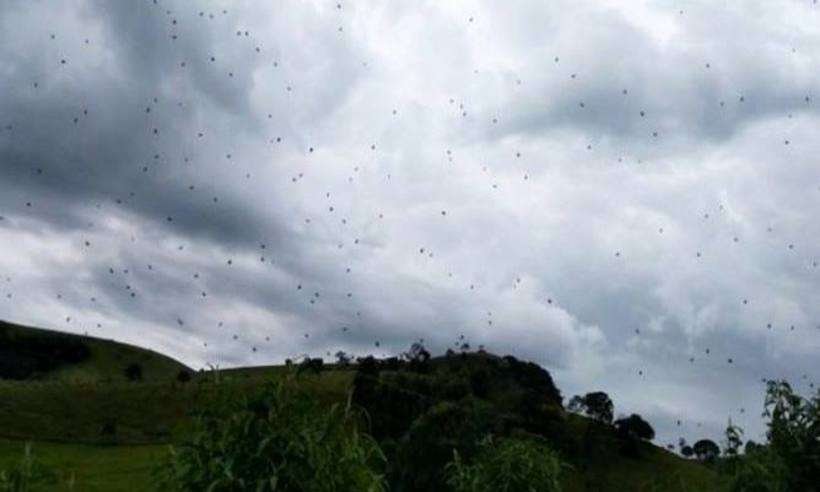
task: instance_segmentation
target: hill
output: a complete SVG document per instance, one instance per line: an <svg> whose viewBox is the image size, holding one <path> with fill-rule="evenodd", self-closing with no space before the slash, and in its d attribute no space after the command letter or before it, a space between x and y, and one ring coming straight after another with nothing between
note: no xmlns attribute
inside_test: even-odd
<svg viewBox="0 0 820 492"><path fill-rule="evenodd" d="M451 458L454 447L468 457L474 438L488 431L500 436L524 434L547 440L570 465L563 477L564 490L716 490L717 476L712 470L694 461L685 460L644 440L628 445L612 428L563 409L563 397L546 370L534 364L484 353L465 353L427 359L360 359L358 364L334 365L265 366L195 373L171 358L141 348L99 339L5 324L0 324L0 356L6 369L15 361L24 361L30 369L24 378L0 380L0 470L12 464L19 456L24 440L33 440L36 455L58 472L60 486L74 482L79 490L119 490L150 489L151 471L166 452L165 445L184 439L192 426L192 414L229 394L231 399L257 393L265 381L298 373L298 384L324 404L345 402L349 398L369 416L367 426L389 459L391 481L411 484L390 490L428 490L443 462ZM123 368L135 363L141 365L144 378L130 381ZM58 362L42 363L44 357L54 357Z"/></svg>
<svg viewBox="0 0 820 492"><path fill-rule="evenodd" d="M131 365L139 366L140 372L139 377L144 380L160 380L174 377L181 371L191 371L187 366L165 355L139 347L109 340L17 325L0 320L0 379L51 381L127 381L126 370Z"/></svg>

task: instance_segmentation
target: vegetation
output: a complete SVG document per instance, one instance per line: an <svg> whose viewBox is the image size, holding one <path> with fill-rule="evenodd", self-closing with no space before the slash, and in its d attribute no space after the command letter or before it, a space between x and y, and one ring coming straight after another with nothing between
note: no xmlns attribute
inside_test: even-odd
<svg viewBox="0 0 820 492"><path fill-rule="evenodd" d="M26 443L22 457L19 462L15 464L7 470L0 470L0 492L24 492L29 490L34 486L41 484L49 484L54 482L54 474L46 467L36 460L32 452L32 447L31 443Z"/></svg>
<svg viewBox="0 0 820 492"><path fill-rule="evenodd" d="M164 355L138 347L102 339L20 326L0 321L0 380L84 382L114 382L128 380L124 370L131 364L139 364L145 381L168 380L182 370L190 370L185 365Z"/></svg>
<svg viewBox="0 0 820 492"><path fill-rule="evenodd" d="M159 471L165 489L196 492L205 490L214 491L337 491L342 490L375 492L385 490L384 477L377 471L384 465L384 457L375 441L358 430L357 420L349 405L332 404L328 409L289 378L275 382L269 382L259 394L251 397L223 399L197 416L192 434L171 450L170 460Z"/></svg>
<svg viewBox="0 0 820 492"><path fill-rule="evenodd" d="M249 484L267 490L328 490L363 489L400 491L521 490L637 490L810 490L812 424L816 403L794 397L783 385L774 385L766 404L773 423L767 443L742 445L742 430L733 427L726 437L724 455L711 462L683 459L651 444L652 426L637 414L614 420L615 404L601 391L572 397L567 405L547 370L510 356L498 357L480 350L433 357L418 343L400 357L380 360L337 354L335 365L313 358L281 367L262 367L196 372L160 355L107 341L76 337L90 349L88 358L31 374L28 380L0 380L0 428L6 437L36 441L37 461L53 471L50 484L27 482L33 490L113 490L150 489L161 480L163 490L245 490ZM21 456L28 456L20 440L0 440L0 469L6 482L19 475ZM135 364L140 367L143 379L127 377L126 369ZM787 442L799 442L804 454L794 453ZM16 337L26 337L25 329L16 326Z"/></svg>
<svg viewBox="0 0 820 492"><path fill-rule="evenodd" d="M509 438L497 443L488 437L481 444L478 454L470 464L465 464L456 450L452 462L447 465L447 483L454 492L558 492L562 490L559 478L565 465L556 454L545 443L534 440Z"/></svg>
<svg viewBox="0 0 820 492"><path fill-rule="evenodd" d="M612 424L614 416L614 404L608 395L603 392L599 391L586 394L582 396L578 395L574 396L569 402L568 409L571 411L583 413L593 419L606 424Z"/></svg>

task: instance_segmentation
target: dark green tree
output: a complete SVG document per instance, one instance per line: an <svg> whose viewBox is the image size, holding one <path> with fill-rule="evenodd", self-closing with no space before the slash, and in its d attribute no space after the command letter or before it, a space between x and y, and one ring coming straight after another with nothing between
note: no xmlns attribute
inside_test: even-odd
<svg viewBox="0 0 820 492"><path fill-rule="evenodd" d="M616 430L620 436L627 438L646 440L652 440L655 436L655 432L651 425L647 422L638 414L631 414L630 416L616 420L614 423Z"/></svg>
<svg viewBox="0 0 820 492"><path fill-rule="evenodd" d="M720 455L720 449L716 443L709 439L701 439L695 443L692 447L694 453L699 460L707 462L712 462Z"/></svg>
<svg viewBox="0 0 820 492"><path fill-rule="evenodd" d="M574 396L570 401L568 405L569 410L575 412L582 413L597 421L607 424L612 424L614 416L614 404L608 395L605 392L598 391L588 393L582 396L578 395Z"/></svg>

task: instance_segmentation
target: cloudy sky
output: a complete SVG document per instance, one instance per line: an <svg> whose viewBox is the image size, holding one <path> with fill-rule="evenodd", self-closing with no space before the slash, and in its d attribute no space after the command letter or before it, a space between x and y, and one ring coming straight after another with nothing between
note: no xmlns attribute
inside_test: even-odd
<svg viewBox="0 0 820 492"><path fill-rule="evenodd" d="M461 341L540 362L552 373L565 396L598 389L609 391L619 412L640 412L655 425L661 443L720 434L729 416L757 438L765 377L789 378L805 394L820 376L820 165L820 8L810 0L742 2L486 1L443 2L295 1L7 1L0 3L0 319L135 343L165 352L195 367L280 363L286 358L337 352L395 354L420 338L437 353Z"/></svg>

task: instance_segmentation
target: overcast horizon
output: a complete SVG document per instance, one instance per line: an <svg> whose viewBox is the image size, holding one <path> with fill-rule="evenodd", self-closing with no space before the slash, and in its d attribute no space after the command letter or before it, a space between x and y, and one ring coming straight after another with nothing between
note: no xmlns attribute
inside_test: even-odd
<svg viewBox="0 0 820 492"><path fill-rule="evenodd" d="M787 378L803 395L816 392L820 366L820 140L820 9L813 0L740 2L673 1L341 2L28 1L13 0L0 3L0 320L135 343L177 358L193 367L273 364L308 354L396 355L419 339L435 354L462 344L537 362L549 370L565 397L600 389L612 396L617 414L639 412L656 428L658 444L721 436L729 417L746 430L746 438L761 439L764 378Z"/></svg>

